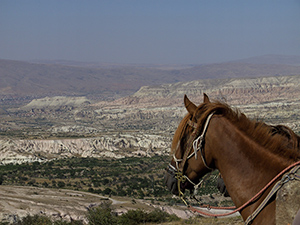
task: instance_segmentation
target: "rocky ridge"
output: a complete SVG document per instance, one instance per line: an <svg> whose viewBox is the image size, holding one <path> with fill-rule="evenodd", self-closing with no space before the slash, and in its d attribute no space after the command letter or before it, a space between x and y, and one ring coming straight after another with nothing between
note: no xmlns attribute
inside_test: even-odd
<svg viewBox="0 0 300 225"><path fill-rule="evenodd" d="M226 101L232 105L242 105L256 103L264 103L270 101L280 101L284 100L289 101L300 100L300 75L295 76L265 77L258 78L238 79L215 79L199 80L188 82L182 82L174 84L169 84L158 86L145 86L130 97L124 98L123 102L128 104L136 102L156 103L159 102L165 105L168 104L178 104L178 98L181 102L184 94L197 99L205 93L209 94L212 98ZM132 100L125 100L131 98L136 100ZM162 97L166 101L161 101ZM150 97L152 101L148 101Z"/></svg>
<svg viewBox="0 0 300 225"><path fill-rule="evenodd" d="M70 106L74 106L90 104L90 101L85 97L72 97L60 96L57 96L53 97L47 97L39 99L35 99L33 100L28 104L21 108L24 109L38 108L53 107L62 107L67 105Z"/></svg>
<svg viewBox="0 0 300 225"><path fill-rule="evenodd" d="M100 102L94 106L100 110L103 116L108 112L113 112L115 117L126 117L127 112L132 115L137 112L161 115L161 114L168 115L173 118L182 118L185 113L183 105L183 97L185 94L198 105L202 102L203 93L208 94L211 99L226 102L231 106L239 109L247 115L248 117L262 119L269 123L275 123L273 124L284 123L299 132L300 126L299 122L300 116L300 75L296 76L289 76L267 77L243 79L226 79L200 80L189 82L182 82L174 84L169 84L158 86L144 86L132 96L122 98L112 102ZM118 112L118 109L123 109L123 111Z"/></svg>
<svg viewBox="0 0 300 225"><path fill-rule="evenodd" d="M137 134L121 134L105 135L101 137L95 138L67 139L45 140L18 140L8 139L0 140L1 151L0 164L17 163L32 162L37 161L41 162L47 160L58 159L70 157L105 157L118 158L138 156L150 156L154 154L161 155L168 154L169 144L171 140L158 135L153 135L141 134L135 133Z"/></svg>
<svg viewBox="0 0 300 225"><path fill-rule="evenodd" d="M1 155L0 160L3 164L11 162L16 163L77 156L84 157L115 157L115 158L156 154L168 154L170 144L175 130L186 111L183 105L183 97L186 93L189 98L197 104L202 102L203 93L207 93L211 99L224 101L233 107L237 107L249 117L259 119L271 124L283 124L289 126L296 132L300 132L300 75L295 76L284 76L238 79L197 80L192 82L182 82L157 86L144 86L133 95L112 101L104 101L93 103L82 97L49 97L35 100L19 109L7 110L10 114L1 116L3 122L0 128L4 134L11 132L17 132L25 137L20 139L6 137L0 139L1 145L0 149Z"/></svg>

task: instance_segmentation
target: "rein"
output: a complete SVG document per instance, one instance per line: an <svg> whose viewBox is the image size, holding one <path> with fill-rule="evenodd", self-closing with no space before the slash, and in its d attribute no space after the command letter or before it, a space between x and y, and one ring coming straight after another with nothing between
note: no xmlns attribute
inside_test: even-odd
<svg viewBox="0 0 300 225"><path fill-rule="evenodd" d="M256 210L249 216L245 222L245 224L249 224L255 218L268 202L275 193L286 183L291 180L299 180L300 182L300 174L297 174L297 172L300 168L300 161L297 162L289 166L282 171L277 175L262 189L254 196L249 200L241 206L233 211L226 213L221 214L217 214L207 213L197 209L189 205L186 206L193 212L196 212L203 215L214 217L220 217L230 215L242 210L252 203L253 202L257 200L262 194L268 188L281 176L288 171L292 170L286 174L282 177L282 179L277 182L264 200Z"/></svg>

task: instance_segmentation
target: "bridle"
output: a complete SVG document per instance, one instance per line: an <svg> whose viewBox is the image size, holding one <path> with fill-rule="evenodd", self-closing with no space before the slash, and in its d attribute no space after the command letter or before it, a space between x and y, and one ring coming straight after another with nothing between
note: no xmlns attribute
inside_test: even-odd
<svg viewBox="0 0 300 225"><path fill-rule="evenodd" d="M173 155L173 159L175 162L175 168L173 165L169 164L168 171L169 173L174 174L177 181L179 196L183 201L186 205L187 204L184 198L184 194L181 190L181 183L185 183L187 181L186 180L194 186L194 190L196 191L199 187L203 181L202 179L198 184L196 184L188 178L189 177L184 174L184 168L185 164L188 160L194 156L195 156L196 161L198 157L198 151L200 152L201 158L203 163L206 168L210 170L214 170L213 168L209 167L205 159L204 148L205 135L207 131L209 123L211 119L215 112L212 112L207 118L201 135L198 135L199 129L199 125L194 122L190 119L188 120L186 125L182 132L184 132L185 131L187 126L188 125L194 128L194 130L190 136L188 140L188 145L183 155L183 159L177 159L175 155L179 147L180 143L181 142L179 142L175 152ZM193 150L192 154L190 152Z"/></svg>

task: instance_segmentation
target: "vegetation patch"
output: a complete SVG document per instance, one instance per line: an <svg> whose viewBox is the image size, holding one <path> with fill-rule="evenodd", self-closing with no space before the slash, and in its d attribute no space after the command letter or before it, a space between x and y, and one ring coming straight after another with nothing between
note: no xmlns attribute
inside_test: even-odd
<svg viewBox="0 0 300 225"><path fill-rule="evenodd" d="M49 161L45 163L34 162L17 165L10 164L0 166L0 184L10 185L30 186L52 188L65 188L75 190L86 191L107 196L125 196L134 198L164 201L167 201L173 204L178 200L172 198L172 194L165 188L164 179L165 169L169 162L169 157L165 156L155 156L151 157L114 159L86 158L70 158L53 161ZM201 195L208 195L218 192L216 185L216 174L207 178L199 193Z"/></svg>

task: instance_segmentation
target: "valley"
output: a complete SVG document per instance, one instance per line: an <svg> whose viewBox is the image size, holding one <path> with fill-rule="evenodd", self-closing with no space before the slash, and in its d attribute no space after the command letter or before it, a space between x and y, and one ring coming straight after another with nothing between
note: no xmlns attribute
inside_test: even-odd
<svg viewBox="0 0 300 225"><path fill-rule="evenodd" d="M34 214L41 209L34 206L24 206L40 196L53 195L69 204L74 204L73 200L62 197L69 193L87 196L87 202L80 203L78 207L81 217L89 204L94 204L91 196L97 196L97 204L108 199L113 202L126 202L130 207L116 204L115 209L146 207L153 209L154 205L173 213L178 199L174 199L164 186L163 181L164 170L168 164L171 141L178 124L187 112L182 104L185 93L195 104L201 104L204 92L213 100L222 101L246 114L249 118L263 121L268 124L280 124L288 126L296 133L300 135L300 63L296 60L291 64L282 64L268 57L264 59L275 64L267 64L260 60L252 59L248 61L209 65L155 66L129 66L106 65L60 64L13 62L0 61L0 178L4 204L0 206L6 212L1 216L7 221L17 214L23 217L27 213ZM214 204L227 203L231 201L218 194L215 185L215 176L211 176L206 186L199 195ZM77 209L69 205L56 210L50 199L47 204L42 204L50 216L57 210L59 216L70 219ZM18 205L7 189L16 193L23 188L16 198L22 199L21 195L32 193ZM25 70L28 76L18 82L19 77ZM177 209L185 215L185 210ZM217 200L213 202L211 196ZM72 79L70 83L65 81ZM133 204L133 200L139 204ZM186 219L190 217L180 216Z"/></svg>
<svg viewBox="0 0 300 225"><path fill-rule="evenodd" d="M0 196L1 201L0 206L1 211L0 216L0 221L16 222L18 218L24 217L27 215L35 215L46 216L56 220L62 220L67 221L78 220L86 223L87 210L103 204L110 204L114 212L121 215L131 210L139 210L152 211L157 209L170 214L174 214L181 219L186 220L193 218L193 213L183 206L181 200L173 197L166 189L163 182L165 169L168 163L169 157L155 156L151 157L127 157L122 159L104 158L100 159L87 157L83 158L76 157L45 162L26 163L14 165L0 166ZM203 202L213 205L225 206L232 205L230 198L217 194L216 181L216 172L205 183L205 187L202 188L199 193ZM235 213L234 217L240 216Z"/></svg>

